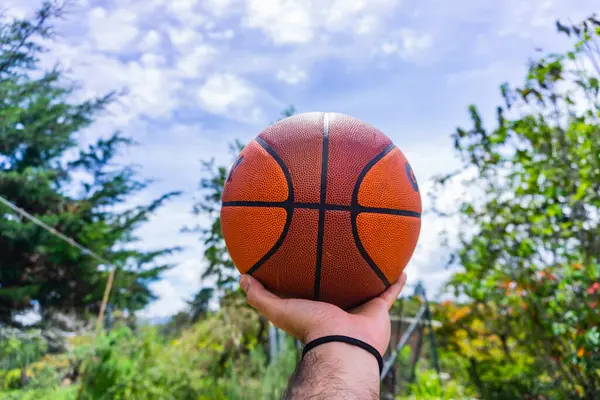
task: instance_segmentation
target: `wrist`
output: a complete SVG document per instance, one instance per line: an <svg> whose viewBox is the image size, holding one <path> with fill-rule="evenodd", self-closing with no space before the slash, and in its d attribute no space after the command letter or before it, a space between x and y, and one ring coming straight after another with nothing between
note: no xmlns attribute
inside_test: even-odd
<svg viewBox="0 0 600 400"><path fill-rule="evenodd" d="M317 339L328 336L336 336L338 335L350 337L364 342L374 347L382 357L385 352L389 343L385 343L385 347L382 348L381 340L367 333L357 332L352 329L345 329L338 327L334 329L328 328L322 328L311 331L306 336L304 340L304 345L305 345Z"/></svg>
<svg viewBox="0 0 600 400"><path fill-rule="evenodd" d="M359 347L343 342L329 342L318 346L310 350L307 354L312 353L324 361L334 364L339 365L341 370L346 374L359 376L365 378L370 378L379 379L379 365L377 359L369 352Z"/></svg>
<svg viewBox="0 0 600 400"><path fill-rule="evenodd" d="M361 340L351 337L343 335L330 335L328 336L321 337L310 342L305 345L303 351L303 357L308 352L317 347L329 343L333 343L338 342L350 345L354 347L357 347L372 355L378 363L378 369L381 375L383 367L383 359L381 353L371 345Z"/></svg>

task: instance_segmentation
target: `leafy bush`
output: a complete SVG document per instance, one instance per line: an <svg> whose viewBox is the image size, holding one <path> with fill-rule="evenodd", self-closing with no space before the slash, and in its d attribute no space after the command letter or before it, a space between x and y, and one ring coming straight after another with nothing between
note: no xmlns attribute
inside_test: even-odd
<svg viewBox="0 0 600 400"><path fill-rule="evenodd" d="M176 340L160 335L159 328L144 328L136 334L126 327L115 330L109 335L99 337L95 347L84 366L82 399L189 399L272 399L279 398L295 365L295 351L286 352L273 363L269 364L261 343L258 339L261 335L261 320L253 310L240 304L237 295L232 294L225 301L219 313L210 316L186 330ZM288 346L292 349L293 343L290 339Z"/></svg>
<svg viewBox="0 0 600 400"><path fill-rule="evenodd" d="M77 387L73 386L71 387L52 388L29 390L23 390L0 393L0 400L75 400L77 393Z"/></svg>
<svg viewBox="0 0 600 400"><path fill-rule="evenodd" d="M39 331L21 331L14 329L9 329L0 327L0 369L11 369L20 368L38 360L48 351L48 345L46 341L41 335Z"/></svg>
<svg viewBox="0 0 600 400"><path fill-rule="evenodd" d="M460 385L457 381L451 380L446 380L441 384L436 372L431 370L426 370L418 373L416 382L409 384L408 389L409 395L397 398L399 399L408 400L461 400L474 399L472 391Z"/></svg>
<svg viewBox="0 0 600 400"><path fill-rule="evenodd" d="M600 106L600 67L594 62L600 55L600 21L592 17L575 26L558 25L558 29L575 39L575 48L562 54L549 54L532 61L524 86L513 88L506 84L500 87L506 103L497 109L497 125L487 130L476 107L469 108L473 125L470 129L458 129L454 137L456 150L464 162L462 176L474 198L466 197L457 211L462 227L457 255L461 268L450 280L448 287L463 303L446 305L438 314L444 326L440 331L444 344L467 362L471 382L485 399L538 398L551 399L600 397L600 331L600 268L598 256L600 247L600 159L599 124ZM453 174L437 180L442 187L455 178Z"/></svg>
<svg viewBox="0 0 600 400"><path fill-rule="evenodd" d="M6 390L17 389L21 387L21 380L22 370L20 369L7 370L3 377L4 382L3 387Z"/></svg>

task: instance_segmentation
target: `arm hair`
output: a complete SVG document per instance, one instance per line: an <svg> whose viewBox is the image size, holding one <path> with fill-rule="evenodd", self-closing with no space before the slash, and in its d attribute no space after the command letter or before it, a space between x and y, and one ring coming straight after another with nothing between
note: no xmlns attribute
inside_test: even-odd
<svg viewBox="0 0 600 400"><path fill-rule="evenodd" d="M288 386L283 396L283 400L327 400L336 399L359 400L379 400L379 394L362 382L358 381L351 385L342 379L346 374L343 370L340 360L325 360L318 352L309 351L298 364L294 372L289 379Z"/></svg>

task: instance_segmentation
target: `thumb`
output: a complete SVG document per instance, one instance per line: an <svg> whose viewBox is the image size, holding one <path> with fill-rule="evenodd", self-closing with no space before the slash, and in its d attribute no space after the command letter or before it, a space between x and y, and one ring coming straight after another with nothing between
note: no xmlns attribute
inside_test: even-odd
<svg viewBox="0 0 600 400"><path fill-rule="evenodd" d="M283 299L265 289L263 285L256 279L248 275L243 275L240 279L240 286L246 292L248 305L250 305L262 314L276 326L301 340L305 340L307 333L322 321L326 320L329 315L328 310L335 307L323 303L301 299Z"/></svg>
<svg viewBox="0 0 600 400"><path fill-rule="evenodd" d="M381 294L377 297L351 311L352 313L372 316L376 316L382 313L388 313L400 294L405 284L407 276L404 272L400 277Z"/></svg>
<svg viewBox="0 0 600 400"><path fill-rule="evenodd" d="M247 295L247 303L270 319L276 315L278 310L281 306L282 299L268 291L264 287L258 280L249 275L242 275L240 279L240 286Z"/></svg>

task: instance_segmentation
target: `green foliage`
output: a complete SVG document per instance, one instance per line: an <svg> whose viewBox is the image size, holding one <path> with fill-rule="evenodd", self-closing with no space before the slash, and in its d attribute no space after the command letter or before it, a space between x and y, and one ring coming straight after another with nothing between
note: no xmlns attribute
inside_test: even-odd
<svg viewBox="0 0 600 400"><path fill-rule="evenodd" d="M226 301L219 313L209 316L183 332L180 337L174 339L160 336L156 328L147 328L137 335L125 327L114 331L109 335L100 337L92 356L87 358L82 395L83 399L240 399L254 398L261 399L276 399L281 395L288 377L295 365L295 352L291 351L271 365L267 365L266 355L257 340L261 335L261 326L259 316L250 307L240 305L236 296ZM288 346L294 346L291 340Z"/></svg>
<svg viewBox="0 0 600 400"><path fill-rule="evenodd" d="M22 369L13 369L5 372L4 376L2 377L3 383L3 388L6 390L16 389L21 388L22 384L21 383Z"/></svg>
<svg viewBox="0 0 600 400"><path fill-rule="evenodd" d="M75 400L77 393L77 387L72 386L70 387L37 389L33 390L27 390L11 391L3 393L0 393L0 400Z"/></svg>
<svg viewBox="0 0 600 400"><path fill-rule="evenodd" d="M30 363L35 362L47 352L48 346L46 342L40 335L33 332L23 332L18 335L12 331L0 330L0 368L5 370L25 367Z"/></svg>
<svg viewBox="0 0 600 400"><path fill-rule="evenodd" d="M80 133L91 125L96 117L115 97L114 93L78 103L73 96L74 86L67 85L68 77L58 68L48 71L40 70L38 63L39 54L45 50L39 43L51 36L51 20L61 15L60 9L47 1L32 20L8 20L0 18L0 133L0 195L38 218L43 222L88 247L119 267L111 301L117 308L136 312L155 298L148 286L170 265L157 265L154 259L176 249L166 249L149 252L126 250L128 244L135 240L133 232L148 219L149 215L176 193L169 193L145 205L124 210L116 207L131 196L146 188L149 182L139 178L132 166L115 166L114 159L121 150L133 144L132 140L116 133L100 139L86 148L79 147ZM44 320L53 311L63 311L83 316L89 311L95 312L102 295L108 272L89 256L2 205L0 211L0 323L18 325L15 319L16 314L32 310L36 303Z"/></svg>
<svg viewBox="0 0 600 400"><path fill-rule="evenodd" d="M396 398L400 399L407 400L459 400L474 399L471 393L457 382L453 380L447 381L440 383L439 379L436 372L431 370L425 370L417 374L416 382L409 384L408 389L409 395Z"/></svg>
<svg viewBox="0 0 600 400"><path fill-rule="evenodd" d="M598 44L600 22L592 17L580 24L571 26L558 25L559 30L575 37L577 41L573 50L564 54L550 54L532 62L524 86L519 88L501 87L506 105L497 109L497 125L491 130L486 129L476 107L469 108L473 124L471 129L458 129L454 137L456 149L464 162L463 172L473 177L467 184L479 197L464 202L458 207L463 229L458 257L462 270L454 275L448 284L451 291L465 301L461 304L447 304L439 313L445 327L439 332L447 346L468 360L471 380L485 398L522 398L526 396L540 396L544 398L595 398L600 396L600 356L598 352L598 327L600 323L600 269L598 257L600 252L600 160L598 82L600 71L596 61L600 55ZM437 180L442 188L453 180L448 176Z"/></svg>

